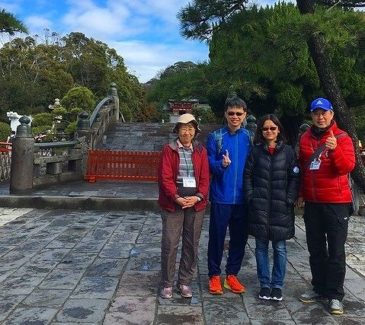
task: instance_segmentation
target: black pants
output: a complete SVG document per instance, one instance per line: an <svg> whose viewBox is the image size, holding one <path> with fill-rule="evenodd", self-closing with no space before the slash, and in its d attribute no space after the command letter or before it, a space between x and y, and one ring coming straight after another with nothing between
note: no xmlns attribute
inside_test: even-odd
<svg viewBox="0 0 365 325"><path fill-rule="evenodd" d="M345 243L347 236L348 226L348 222L351 211L351 204L326 204L306 202L305 204L304 217L307 243L310 256L310 264L312 276L312 283L314 291L323 295L330 299L337 299L341 301L344 296L344 291L343 287L346 269Z"/></svg>

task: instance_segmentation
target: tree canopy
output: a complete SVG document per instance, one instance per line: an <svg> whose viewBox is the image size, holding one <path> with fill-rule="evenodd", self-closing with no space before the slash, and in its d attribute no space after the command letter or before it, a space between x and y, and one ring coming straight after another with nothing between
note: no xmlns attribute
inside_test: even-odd
<svg viewBox="0 0 365 325"><path fill-rule="evenodd" d="M364 44L365 34L364 13L351 8L363 6L363 2L354 0L342 1L320 0L316 2L309 0L297 0L298 6L288 3L278 3L273 6L264 8L244 7L243 1L239 7L231 7L232 1L217 0L207 3L203 0L194 0L179 12L182 35L188 38L203 40L208 40L210 48L210 62L207 68L216 77L212 88L228 90L230 86L249 102L249 106L258 115L264 112L275 112L286 121L285 129L294 143L299 124L305 116L307 104L315 97L326 96L334 103L336 115L341 127L350 133L356 146L358 142L351 113L345 105L358 106L365 102L365 57ZM216 10L220 6L226 10Z"/></svg>
<svg viewBox="0 0 365 325"><path fill-rule="evenodd" d="M0 11L0 33L7 33L11 35L13 35L17 32L24 33L28 33L28 31L24 24L19 20L12 14L3 9L1 10Z"/></svg>
<svg viewBox="0 0 365 325"><path fill-rule="evenodd" d="M180 10L177 16L181 24L181 33L184 37L206 41L210 40L214 32L218 30L221 26L225 24L230 17L234 14L243 11L248 0L211 0L208 4L206 0L190 1L188 5Z"/></svg>
<svg viewBox="0 0 365 325"><path fill-rule="evenodd" d="M127 110L129 119L133 119L138 116L144 105L143 97L144 92L136 77L128 73L123 58L105 44L99 41L87 37L81 33L71 33L62 38L50 37L46 43L38 43L36 37L16 38L5 44L0 50L0 106L1 118L6 122L5 111L14 110L21 114L41 113L48 110L48 105L54 102L55 98L62 99L70 89L76 86L85 87L91 90L97 101L103 98L108 92L111 82L116 82L122 109Z"/></svg>
<svg viewBox="0 0 365 325"><path fill-rule="evenodd" d="M204 67L200 66L200 75L205 87L200 94L213 104L213 109L219 114L222 109L220 97L225 97L232 88L249 102L251 109L257 114L274 111L280 114L304 117L307 104L316 96L323 95L319 78L306 42L314 33L323 35L328 51L328 57L336 67L336 74L346 99L352 107L364 103L365 67L365 52L360 49L364 47L365 32L363 12L344 11L339 7L335 7L330 10L322 7L317 8L316 13L309 16L302 16L296 6L290 3L278 3L271 7L259 8L255 6L244 8L245 1L235 1L215 0L206 5L206 1L195 0L180 10L178 16L181 22L181 33L188 38L209 40L210 62ZM167 76L161 75L160 82L165 84ZM180 93L181 89L175 89L171 93ZM169 92L168 87L164 87L164 93ZM180 87L186 89L186 84Z"/></svg>
<svg viewBox="0 0 365 325"><path fill-rule="evenodd" d="M322 4L329 7L334 7L336 6L344 8L358 8L365 7L365 1L351 0L318 0L317 3Z"/></svg>

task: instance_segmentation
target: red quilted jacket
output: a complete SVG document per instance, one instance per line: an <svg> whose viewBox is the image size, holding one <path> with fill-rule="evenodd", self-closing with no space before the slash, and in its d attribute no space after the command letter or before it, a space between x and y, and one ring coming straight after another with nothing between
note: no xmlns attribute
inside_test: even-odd
<svg viewBox="0 0 365 325"><path fill-rule="evenodd" d="M301 170L302 179L301 186L301 195L305 201L321 203L349 203L353 200L349 183L349 173L353 170L355 163L354 147L351 138L344 131L338 128L336 122L319 138L314 135L311 128L306 131L302 136L300 140L299 159ZM319 170L309 170L310 161L311 156L316 149L323 144L330 135L330 129L337 138L337 147L333 150L324 150L321 155L321 164Z"/></svg>
<svg viewBox="0 0 365 325"><path fill-rule="evenodd" d="M176 142L165 145L162 151L158 173L159 181L159 197L158 201L161 208L168 211L172 212L176 210L175 197L177 193L176 181L178 174L180 159ZM209 166L207 154L207 150L200 144L193 143L192 163L193 163L195 179L196 179L197 193L203 200L194 205L195 211L201 211L206 207L209 188L209 179L210 175L209 170Z"/></svg>

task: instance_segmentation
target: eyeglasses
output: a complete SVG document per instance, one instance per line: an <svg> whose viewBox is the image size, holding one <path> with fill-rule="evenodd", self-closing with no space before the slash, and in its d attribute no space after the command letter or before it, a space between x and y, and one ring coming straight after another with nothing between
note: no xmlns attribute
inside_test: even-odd
<svg viewBox="0 0 365 325"><path fill-rule="evenodd" d="M276 127L263 127L262 130L263 131L265 132L271 130L269 131L274 131L278 128Z"/></svg>
<svg viewBox="0 0 365 325"><path fill-rule="evenodd" d="M185 132L191 132L196 129L192 126L187 126L189 127L180 127L180 131Z"/></svg>
<svg viewBox="0 0 365 325"><path fill-rule="evenodd" d="M236 112L230 111L226 113L230 116L234 116L235 115L239 117L243 115L245 113L241 112Z"/></svg>

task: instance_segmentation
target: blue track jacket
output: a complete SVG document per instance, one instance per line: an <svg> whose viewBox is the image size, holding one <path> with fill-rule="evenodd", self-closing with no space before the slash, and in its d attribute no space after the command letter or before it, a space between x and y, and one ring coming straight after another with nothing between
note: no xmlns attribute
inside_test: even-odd
<svg viewBox="0 0 365 325"><path fill-rule="evenodd" d="M244 204L243 189L243 176L246 159L250 151L251 144L249 132L245 129L241 128L234 133L230 133L229 127L225 127L210 133L207 140L207 147L210 170L212 177L210 187L210 201L215 203L226 204ZM223 154L225 154L227 149L228 150L231 163L228 167L224 168L222 165Z"/></svg>

